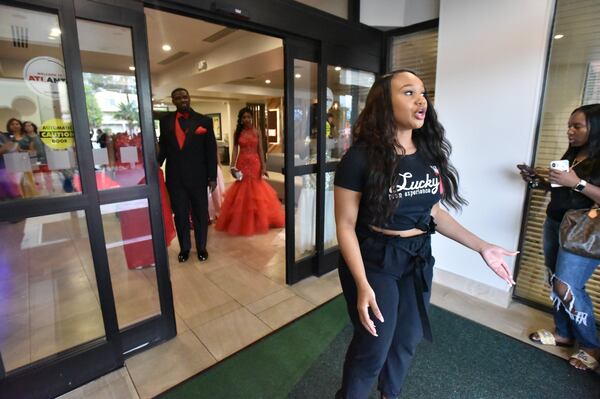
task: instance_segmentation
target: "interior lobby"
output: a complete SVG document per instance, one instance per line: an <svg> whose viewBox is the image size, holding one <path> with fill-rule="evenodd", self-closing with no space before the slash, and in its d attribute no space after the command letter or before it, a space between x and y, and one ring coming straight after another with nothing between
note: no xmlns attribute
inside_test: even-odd
<svg viewBox="0 0 600 399"><path fill-rule="evenodd" d="M16 141L10 120L33 124L46 151L4 151L4 140L0 144L0 387L8 398L153 398L206 371L317 310L342 294L337 268L339 252L334 213L333 181L338 163L352 143L352 129L376 77L403 67L419 72L453 146L452 158L469 205L453 216L486 239L521 253L509 264L518 284L509 290L484 266L478 255L437 234L433 237L435 264L431 304L530 345L529 333L540 327L551 328L553 322L542 247L542 228L549 196L526 188L514 165L527 161L543 174L551 160L560 159L568 143L564 131L570 110L583 103L600 102L600 41L590 35L599 24L585 15L600 15L600 6L589 0L528 0L519 5L506 1L484 6L475 0L382 1L335 0L330 2L261 0L256 2L164 1L22 0L0 3L0 88L1 137ZM170 97L175 87L188 90L192 109L212 119L224 193L237 182L231 171L238 112L245 107L251 108L253 128L261 134L267 182L276 194L285 217L285 227L250 236L235 236L216 229L220 204L213 207L208 232L208 261L198 261L195 247L189 260L180 264L163 168L156 161L160 119L177 110ZM597 269L586 286L600 318L600 273ZM535 346L566 360L572 354L564 348Z"/></svg>

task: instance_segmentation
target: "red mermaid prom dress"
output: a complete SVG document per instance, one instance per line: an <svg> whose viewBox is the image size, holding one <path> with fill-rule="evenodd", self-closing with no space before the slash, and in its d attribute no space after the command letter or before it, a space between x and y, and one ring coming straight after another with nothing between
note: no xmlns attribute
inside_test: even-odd
<svg viewBox="0 0 600 399"><path fill-rule="evenodd" d="M239 152L236 166L243 174L242 179L233 183L225 193L220 215L215 226L217 230L226 232L232 235L251 235L259 233L265 233L271 228L279 228L284 227L285 215L275 191L261 176L261 164L258 151L258 134L252 129L247 129L241 132L238 142L239 146Z"/></svg>

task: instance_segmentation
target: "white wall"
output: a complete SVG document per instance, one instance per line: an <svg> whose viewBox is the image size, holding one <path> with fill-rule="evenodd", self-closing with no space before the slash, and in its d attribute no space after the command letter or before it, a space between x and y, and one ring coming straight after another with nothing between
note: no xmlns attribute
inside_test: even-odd
<svg viewBox="0 0 600 399"><path fill-rule="evenodd" d="M554 0L493 1L471 0L441 0L437 67L436 106L441 121L453 146L452 161L459 171L461 180L460 188L470 203L457 218L464 225L485 239L510 249L517 248L526 188L518 176L515 164L531 159L543 80L543 75ZM488 287L495 301L499 300L497 293L505 292L506 284L487 269L477 254L437 234L434 238L434 255L437 260L438 282L454 285L464 277L462 287L453 287L467 291L473 291L468 282L480 283L478 290ZM514 268L514 259L508 263Z"/></svg>
<svg viewBox="0 0 600 399"><path fill-rule="evenodd" d="M437 18L439 15L439 8L440 0L362 0L360 6L360 22L371 26L393 28L407 26Z"/></svg>

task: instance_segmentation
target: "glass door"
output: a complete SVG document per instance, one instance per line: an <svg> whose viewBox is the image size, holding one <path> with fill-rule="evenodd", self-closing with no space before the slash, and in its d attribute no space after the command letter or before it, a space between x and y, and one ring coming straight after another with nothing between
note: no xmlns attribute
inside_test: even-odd
<svg viewBox="0 0 600 399"><path fill-rule="evenodd" d="M320 124L319 59L317 44L298 40L286 39L285 44L285 81L286 109L285 172L286 244L286 283L292 284L313 274L316 270L318 262L318 255L322 250L322 234L318 220L323 218L319 205L322 194L318 187L319 151L322 145L319 141Z"/></svg>
<svg viewBox="0 0 600 399"><path fill-rule="evenodd" d="M287 283L291 284L311 275L322 275L337 268L339 254L334 217L333 184L337 164L352 143L351 128L364 106L368 92L375 79L375 73L336 65L335 60L340 59L376 71L379 64L372 62L359 62L345 54L341 57L333 51L328 51L329 55L318 51L319 47L309 42L286 40L285 51L287 117L286 121L287 131L285 147L286 155L285 166L286 172L286 241Z"/></svg>
<svg viewBox="0 0 600 399"><path fill-rule="evenodd" d="M163 213L160 186L164 181L156 163L154 127L151 106L150 79L146 37L145 19L141 2L132 8L103 5L89 0L77 0L75 4L77 34L80 51L81 69L80 77L85 94L86 114L92 152L94 174L97 185L102 225L116 311L118 329L122 340L125 355L176 335L167 259L163 217L171 217L170 212Z"/></svg>
<svg viewBox="0 0 600 399"><path fill-rule="evenodd" d="M0 315L0 392L2 397L54 397L123 365L125 355L175 335L175 326L163 230L158 169L155 159L145 27L142 4L122 8L88 1L31 0L0 5L0 44L3 50L0 56L0 117L2 126L0 136Z"/></svg>

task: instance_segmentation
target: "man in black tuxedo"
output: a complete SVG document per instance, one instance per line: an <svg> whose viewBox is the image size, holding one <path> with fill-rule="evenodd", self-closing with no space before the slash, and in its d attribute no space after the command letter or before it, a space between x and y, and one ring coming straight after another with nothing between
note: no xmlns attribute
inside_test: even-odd
<svg viewBox="0 0 600 399"><path fill-rule="evenodd" d="M198 113L191 109L189 93L186 89L178 88L171 93L172 102L177 108L177 112L172 112L160 120L159 154L158 161L160 166L166 160L166 184L171 201L180 248L178 259L180 263L188 260L191 247L189 215L191 210L194 227L197 254L200 261L207 261L208 255L206 248L208 228L208 203L207 186L212 191L216 187L217 171L217 150L212 119Z"/></svg>

